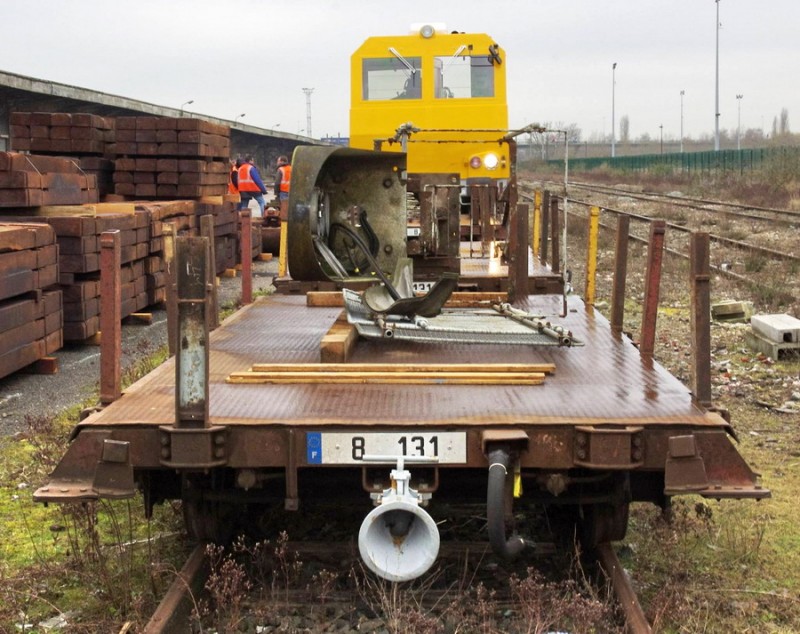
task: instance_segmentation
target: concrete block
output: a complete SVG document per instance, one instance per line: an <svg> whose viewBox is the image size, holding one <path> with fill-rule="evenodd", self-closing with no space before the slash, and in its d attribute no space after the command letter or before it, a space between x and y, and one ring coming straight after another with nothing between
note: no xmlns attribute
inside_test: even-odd
<svg viewBox="0 0 800 634"><path fill-rule="evenodd" d="M778 343L800 343L800 320L790 315L784 314L772 314L770 315L755 315L750 318L751 326L756 333L773 342Z"/></svg>
<svg viewBox="0 0 800 634"><path fill-rule="evenodd" d="M717 321L738 321L745 322L749 319L753 312L753 306L751 302L743 301L728 300L712 304L711 309L712 318Z"/></svg>

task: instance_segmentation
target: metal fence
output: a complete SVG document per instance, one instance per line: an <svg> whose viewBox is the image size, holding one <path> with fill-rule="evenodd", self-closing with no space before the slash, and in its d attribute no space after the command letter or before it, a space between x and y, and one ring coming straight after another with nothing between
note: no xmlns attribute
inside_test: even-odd
<svg viewBox="0 0 800 634"><path fill-rule="evenodd" d="M603 167L617 170L643 172L666 170L672 172L691 174L732 171L740 172L760 170L769 164L786 165L800 163L800 147L774 147L737 150L726 150L685 153L651 154L634 156L577 158L570 159L570 170L586 171ZM563 160L550 160L549 165L563 165Z"/></svg>

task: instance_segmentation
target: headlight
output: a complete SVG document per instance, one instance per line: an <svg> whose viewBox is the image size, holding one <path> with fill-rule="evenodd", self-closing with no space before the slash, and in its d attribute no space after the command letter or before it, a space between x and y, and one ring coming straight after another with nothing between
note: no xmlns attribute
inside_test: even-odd
<svg viewBox="0 0 800 634"><path fill-rule="evenodd" d="M420 32L421 36L427 39L431 38L434 34L435 30L433 26L429 24L426 24L421 27Z"/></svg>
<svg viewBox="0 0 800 634"><path fill-rule="evenodd" d="M472 169L479 169L481 166L482 162L480 157L478 156L473 156L470 160L469 164Z"/></svg>
<svg viewBox="0 0 800 634"><path fill-rule="evenodd" d="M484 164L486 169L491 170L495 169L498 165L499 161L497 155L490 153L484 157Z"/></svg>

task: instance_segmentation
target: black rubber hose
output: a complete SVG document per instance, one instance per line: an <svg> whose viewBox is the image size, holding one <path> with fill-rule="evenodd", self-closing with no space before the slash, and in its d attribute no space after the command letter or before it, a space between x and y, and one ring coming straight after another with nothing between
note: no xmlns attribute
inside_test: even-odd
<svg viewBox="0 0 800 634"><path fill-rule="evenodd" d="M510 461L509 453L503 449L493 449L488 453L489 468L487 494L487 512L489 541L494 553L508 561L515 559L524 548L525 542L519 535L513 535L506 540L505 521L505 487Z"/></svg>
<svg viewBox="0 0 800 634"><path fill-rule="evenodd" d="M335 226L353 240L354 244L359 248L366 258L376 275L385 286L390 295L395 301L400 299L400 295L392 283L381 269L377 262L370 252L369 247L359 235L352 228L343 224L335 223L331 225L331 230Z"/></svg>

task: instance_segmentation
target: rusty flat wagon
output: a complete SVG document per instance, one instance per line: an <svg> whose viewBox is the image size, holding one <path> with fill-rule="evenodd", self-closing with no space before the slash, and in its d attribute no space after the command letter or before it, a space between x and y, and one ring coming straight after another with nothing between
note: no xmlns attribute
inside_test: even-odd
<svg viewBox="0 0 800 634"><path fill-rule="evenodd" d="M527 541L505 523L515 503L572 509L584 543L591 545L624 537L630 501L646 501L665 506L673 495L692 493L714 498L760 498L768 495L734 446L729 422L576 295L554 291L554 267L530 261L528 240L513 242L505 254L441 246L459 264L461 275L441 278L426 297L401 291L402 249L374 248L373 260L395 256L396 262L379 262L380 269L401 271L396 277L369 281L352 251L373 232L380 246L401 244L407 234L404 221L382 221L375 212L368 232L353 205L372 210L405 205L405 182L397 176L398 155L370 164L371 153L312 147L307 156L307 186L293 179L289 233L289 268L296 282L275 281L289 291L259 298L209 333L202 238L185 238L176 251L178 325L176 356L126 390L121 398L82 421L50 482L35 493L42 502L130 496L136 487L143 492L147 511L165 499L183 499L189 531L197 538L221 538L251 511L299 510L318 499L361 502L365 513L378 503L361 526L359 546L370 569L391 580L411 579L428 569L438 550L437 503L486 502L490 543L498 554L512 558ZM373 171L383 200L364 199L353 183L370 183L361 170ZM318 244L325 233L307 223L344 224L338 243ZM421 198L421 219L436 218L437 193ZM528 227L516 214L523 207L509 204L513 231ZM480 278L506 279L502 290L491 290ZM336 291L304 293L321 279ZM350 180L341 162L353 157L357 165ZM305 164L295 155L295 171Z"/></svg>

